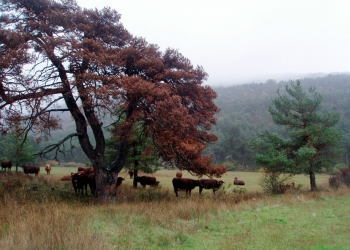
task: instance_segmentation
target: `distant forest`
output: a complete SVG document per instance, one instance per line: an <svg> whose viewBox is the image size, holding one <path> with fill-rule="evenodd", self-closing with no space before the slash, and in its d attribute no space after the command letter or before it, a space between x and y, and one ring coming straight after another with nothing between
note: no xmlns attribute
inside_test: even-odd
<svg viewBox="0 0 350 250"><path fill-rule="evenodd" d="M272 105L272 99L277 98L277 89L281 94L285 93L285 86L291 81L283 81L277 82L273 80L268 80L264 83L252 83L248 84L214 88L218 95L215 102L221 108L221 112L217 115L217 125L212 130L219 138L218 142L206 149L205 153L214 157L216 164L226 163L230 170L253 170L259 168L255 163L253 159L254 152L248 147L248 142L257 136L258 133L262 133L266 131L284 133L286 128L276 126L273 122L267 108ZM335 164L344 164L348 165L348 157L350 153L350 74L338 74L336 75L329 75L324 77L299 79L304 90L306 90L311 87L316 87L316 91L324 96L322 106L325 109L340 112L341 116L340 121L337 125L336 128L342 131L343 136L341 145L345 152L343 159L335 159Z"/></svg>
<svg viewBox="0 0 350 250"><path fill-rule="evenodd" d="M219 94L215 102L220 107L221 111L217 116L217 126L213 127L212 132L218 136L219 140L215 144L211 145L205 150L205 154L214 157L215 164L220 164L224 163L231 170L255 170L259 168L255 163L253 159L254 152L248 147L249 141L256 137L258 133L262 133L266 131L283 133L285 128L276 126L273 122L267 108L272 105L272 99L277 98L277 89L283 94L285 91L285 86L291 81L283 81L277 82L271 79L263 83L253 83L223 87L212 87ZM348 167L348 160L350 153L350 74L338 74L336 75L329 75L324 77L300 79L302 86L305 90L310 87L316 87L316 91L323 95L324 100L322 105L324 109L337 111L341 113L340 123L335 127L342 131L343 136L341 145L345 152L344 157L340 159L335 159L335 164L346 164ZM63 130L52 132L52 141L34 145L36 151L53 142L58 141L65 137L67 133L75 131L74 123L69 116L63 113L59 115L63 122ZM81 149L77 141L73 141L73 149L70 153L71 145L66 145L66 155L58 155L59 160L65 162L90 162ZM55 156L51 153L47 159L51 159Z"/></svg>

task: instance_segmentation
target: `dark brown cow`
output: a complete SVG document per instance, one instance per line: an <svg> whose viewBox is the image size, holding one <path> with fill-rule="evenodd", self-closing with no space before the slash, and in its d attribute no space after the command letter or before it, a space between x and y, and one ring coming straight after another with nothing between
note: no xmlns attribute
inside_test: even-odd
<svg viewBox="0 0 350 250"><path fill-rule="evenodd" d="M186 192L186 197L189 193L189 196L191 196L191 190L195 188L197 186L199 186L199 180L197 180L186 178L174 178L172 181L174 189L176 196L178 196L178 190L181 189L185 190Z"/></svg>
<svg viewBox="0 0 350 250"><path fill-rule="evenodd" d="M7 170L11 171L12 163L12 161L8 160L10 161L1 161L1 166L3 171L4 170L9 169Z"/></svg>
<svg viewBox="0 0 350 250"><path fill-rule="evenodd" d="M199 194L201 194L203 189L212 189L215 196L215 192L223 185L224 181L220 180L210 179L200 179L199 182Z"/></svg>
<svg viewBox="0 0 350 250"><path fill-rule="evenodd" d="M61 180L62 181L71 181L72 180L72 176L70 175L66 175L62 177Z"/></svg>
<svg viewBox="0 0 350 250"><path fill-rule="evenodd" d="M236 177L234 177L234 185L245 185L245 182L242 180L238 180L238 178Z"/></svg>
<svg viewBox="0 0 350 250"><path fill-rule="evenodd" d="M95 173L89 173L87 179L88 177L88 184L90 188L91 194L95 196L96 196L96 184Z"/></svg>
<svg viewBox="0 0 350 250"><path fill-rule="evenodd" d="M78 172L81 171L83 171L87 173L87 174L94 173L94 169L91 167L78 167Z"/></svg>
<svg viewBox="0 0 350 250"><path fill-rule="evenodd" d="M130 177L130 179L132 179L134 174L134 171L130 169L129 171L128 169L128 173Z"/></svg>
<svg viewBox="0 0 350 250"><path fill-rule="evenodd" d="M40 172L40 167L38 166L32 166L22 165L22 168L24 172L24 174L35 174L33 175L38 176Z"/></svg>
<svg viewBox="0 0 350 250"><path fill-rule="evenodd" d="M137 182L141 182L140 183L144 189L145 187L146 189L146 185L149 185L153 187L158 186L159 182L160 181L157 181L155 177L147 176L136 176L134 180Z"/></svg>
<svg viewBox="0 0 350 250"><path fill-rule="evenodd" d="M120 177L117 178L116 187L120 187L118 186L122 185L122 181L125 180L124 178Z"/></svg>
<svg viewBox="0 0 350 250"><path fill-rule="evenodd" d="M84 192L84 187L85 189L85 194L87 195L88 176L88 174L84 171L80 171L75 173L73 171L71 174L72 180L72 184L75 191L75 194L78 195L81 190L81 192L82 196Z"/></svg>
<svg viewBox="0 0 350 250"><path fill-rule="evenodd" d="M47 175L51 175L50 174L52 168L50 164L46 164L45 169L45 170L47 173Z"/></svg>
<svg viewBox="0 0 350 250"><path fill-rule="evenodd" d="M176 176L177 178L181 178L182 176L182 172L181 171L177 171Z"/></svg>

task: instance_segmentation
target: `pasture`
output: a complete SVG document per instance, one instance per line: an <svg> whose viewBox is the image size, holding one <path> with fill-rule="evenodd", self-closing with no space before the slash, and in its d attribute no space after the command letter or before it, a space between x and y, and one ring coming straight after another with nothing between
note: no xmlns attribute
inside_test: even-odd
<svg viewBox="0 0 350 250"><path fill-rule="evenodd" d="M350 228L348 224L350 217L350 189L344 186L337 190L330 189L327 184L328 175L317 175L316 180L321 190L309 193L309 179L303 175L293 177L292 181L303 186L299 189L282 195L272 196L262 194L258 183L261 173L229 173L223 176L226 185L214 197L211 190L203 190L204 195L199 198L197 186L192 192L192 197L185 197L182 191L176 199L170 182L175 175L176 170L162 170L153 175L162 183L160 188L133 189L131 180L123 170L119 176L126 178L116 199L102 202L92 197L76 197L70 182L59 182L60 177L76 170L76 168L53 167L51 175L47 176L42 166L39 178L4 172L0 172L0 249L213 249L350 249ZM233 179L236 176L246 182L247 193L233 193ZM184 171L182 177L195 178ZM33 185L38 187L37 191L32 190Z"/></svg>
<svg viewBox="0 0 350 250"><path fill-rule="evenodd" d="M261 186L259 185L259 181L263 173L257 172L229 172L225 174L219 179L225 182L222 188L225 192L231 193L236 188L244 188L248 192L261 192L262 190ZM168 189L173 192L172 180L175 176L177 170L170 170L162 169L153 174L149 174L139 173L139 177L140 176L144 175L156 177L159 182L160 180L160 186L164 189ZM72 172L76 172L78 168L74 167L61 167L53 166L51 173L51 178L56 180L64 175L68 175ZM290 179L297 185L302 185L302 188L308 189L310 185L309 176L305 175L295 175ZM322 185L320 186L328 185L329 174L317 174L316 179L317 185ZM130 179L128 174L126 170L122 170L118 175L124 178L123 185L128 185L132 186L133 179ZM238 187L233 185L234 176L245 181L245 186ZM197 177L193 176L186 171L182 171L183 178L188 178L197 179ZM212 190L203 190L203 194L212 193ZM46 174L42 166L40 171L41 175ZM194 195L198 193L198 188L193 191Z"/></svg>

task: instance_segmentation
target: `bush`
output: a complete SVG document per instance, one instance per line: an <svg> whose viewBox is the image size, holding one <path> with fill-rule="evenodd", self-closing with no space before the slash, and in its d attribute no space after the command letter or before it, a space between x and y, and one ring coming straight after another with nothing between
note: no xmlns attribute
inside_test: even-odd
<svg viewBox="0 0 350 250"><path fill-rule="evenodd" d="M339 175L338 173L339 179L342 183L343 183L348 187L350 187L350 169L348 168L342 168L340 169L339 170Z"/></svg>
<svg viewBox="0 0 350 250"><path fill-rule="evenodd" d="M260 181L260 185L263 189L265 193L277 194L281 194L285 193L289 188L290 190L290 185L286 183L290 180L290 179L292 175L290 174L283 173L279 172L266 172L262 177Z"/></svg>
<svg viewBox="0 0 350 250"><path fill-rule="evenodd" d="M336 190L339 188L340 184L339 176L337 175L332 175L334 176L330 176L329 179L329 186Z"/></svg>

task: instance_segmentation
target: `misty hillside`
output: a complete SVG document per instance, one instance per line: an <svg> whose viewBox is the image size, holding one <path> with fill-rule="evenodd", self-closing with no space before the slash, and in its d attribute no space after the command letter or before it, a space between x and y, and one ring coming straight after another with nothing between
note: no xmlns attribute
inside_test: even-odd
<svg viewBox="0 0 350 250"><path fill-rule="evenodd" d="M268 111L267 107L272 105L272 99L277 98L277 90L280 90L281 94L285 93L285 86L291 81L283 81L277 82L273 80L269 80L264 83L254 83L224 87L214 88L218 95L215 102L221 108L221 112L217 116L218 124L211 130L219 136L219 141L214 145L210 146L206 152L208 154L214 156L216 163L221 163L227 161L233 161L248 168L252 167L254 164L252 157L253 152L248 148L247 143L257 135L257 133L278 131L283 132L284 128L278 127L274 124ZM343 135L344 145L348 145L347 140L349 134L350 122L350 74L339 74L337 75L330 75L323 77L300 79L303 88L306 90L311 87L316 87L316 91L323 95L324 100L322 104L323 108L329 110L333 110L341 112L341 119L337 127L343 131Z"/></svg>

